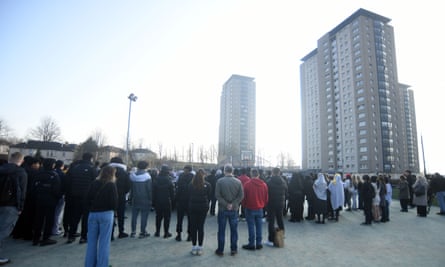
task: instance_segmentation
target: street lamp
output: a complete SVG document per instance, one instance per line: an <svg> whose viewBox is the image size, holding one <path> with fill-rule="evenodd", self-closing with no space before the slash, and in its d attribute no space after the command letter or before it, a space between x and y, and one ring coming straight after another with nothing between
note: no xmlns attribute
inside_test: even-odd
<svg viewBox="0 0 445 267"><path fill-rule="evenodd" d="M130 124L131 110L132 102L136 102L137 98L137 96L132 93L128 96L129 101L130 99L129 106L128 124L127 133L126 151L126 162L128 165L129 161L129 142Z"/></svg>

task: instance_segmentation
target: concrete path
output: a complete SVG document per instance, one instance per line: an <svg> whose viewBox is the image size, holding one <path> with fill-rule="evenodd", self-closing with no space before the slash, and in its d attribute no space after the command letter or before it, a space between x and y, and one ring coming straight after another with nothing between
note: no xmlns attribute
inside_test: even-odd
<svg viewBox="0 0 445 267"><path fill-rule="evenodd" d="M230 256L228 245L229 241L228 228L226 234L226 250L223 258L214 254L217 244L217 226L216 217L209 216L206 221L205 231L204 252L203 256L194 256L190 254L191 242L177 242L174 238L166 239L153 237L155 213L150 213L148 229L152 236L144 239L133 238L117 239L111 244L110 264L114 267L162 266L215 266L268 266L272 267L285 266L386 266L445 266L445 216L436 215L438 208L433 206L427 218L416 217L416 209L412 209L407 213L400 213L398 201L394 201L391 206L389 223L381 223L366 227L359 224L365 219L361 211L342 211L339 222L328 222L324 225L315 224L311 220L300 223L291 223L285 220L285 248L264 247L262 250L248 251L241 249L242 245L247 243L247 227L245 222L239 222L239 253L235 256ZM66 244L66 239L57 236L57 245L42 247L34 247L27 241L9 239L4 242L4 249L1 256L9 257L13 262L6 266L40 266L51 267L55 266L72 267L83 266L86 244ZM175 212L172 216L170 231L174 234L176 219ZM267 235L267 224L263 224L263 240ZM130 220L126 219L126 229L129 229ZM127 214L130 219L129 208Z"/></svg>

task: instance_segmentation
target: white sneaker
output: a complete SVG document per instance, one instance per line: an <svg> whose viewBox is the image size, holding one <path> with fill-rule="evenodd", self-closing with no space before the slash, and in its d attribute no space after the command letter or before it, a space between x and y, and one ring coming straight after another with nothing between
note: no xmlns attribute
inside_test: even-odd
<svg viewBox="0 0 445 267"><path fill-rule="evenodd" d="M0 258L0 265L3 265L8 263L11 261L7 258Z"/></svg>
<svg viewBox="0 0 445 267"><path fill-rule="evenodd" d="M195 256L198 255L198 248L196 247L192 247L191 254Z"/></svg>
<svg viewBox="0 0 445 267"><path fill-rule="evenodd" d="M204 253L203 252L202 247L198 247L197 250L197 255L200 256Z"/></svg>
<svg viewBox="0 0 445 267"><path fill-rule="evenodd" d="M267 246L272 247L274 246L274 243L270 241L265 241L263 244Z"/></svg>

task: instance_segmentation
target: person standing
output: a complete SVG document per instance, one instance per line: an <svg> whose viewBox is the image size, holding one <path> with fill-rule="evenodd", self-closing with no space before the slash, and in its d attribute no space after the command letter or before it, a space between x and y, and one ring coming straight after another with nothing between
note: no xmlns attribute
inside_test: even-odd
<svg viewBox="0 0 445 267"><path fill-rule="evenodd" d="M140 230L139 238L144 238L150 236L146 230L147 222L152 202L152 181L150 176L147 171L148 166L148 162L144 161L140 161L137 165L137 171L130 174L130 179L132 183L131 192L132 208L131 229L131 233L130 237L135 237L136 231L137 218L139 213L141 213L141 217Z"/></svg>
<svg viewBox="0 0 445 267"><path fill-rule="evenodd" d="M392 199L392 194L391 177L389 176L385 176L384 179L384 181L386 189L386 193L384 198L385 200L385 205L382 214L382 218L381 222L388 222L390 221L389 214L390 216L389 210L390 212L390 207Z"/></svg>
<svg viewBox="0 0 445 267"><path fill-rule="evenodd" d="M399 199L401 207L401 212L408 212L408 207L410 195L410 191L408 183L406 177L403 175L400 176L399 187Z"/></svg>
<svg viewBox="0 0 445 267"><path fill-rule="evenodd" d="M269 201L268 199L267 210L268 232L268 240L264 243L269 246L273 246L274 244L276 228L275 225L275 220L277 221L278 229L284 231L283 212L285 204L286 196L288 192L287 182L283 178L281 175L281 170L278 168L273 168L272 175L270 179L267 183Z"/></svg>
<svg viewBox="0 0 445 267"><path fill-rule="evenodd" d="M373 216L372 211L373 199L376 193L375 192L374 188L371 183L369 175L363 175L362 193L363 206L365 218L365 222L362 223L362 225L371 225L372 223Z"/></svg>
<svg viewBox="0 0 445 267"><path fill-rule="evenodd" d="M288 203L290 209L291 217L289 220L291 222L300 222L304 220L303 216L304 210L304 186L303 177L301 172L297 173L293 173L288 186L288 190L289 194Z"/></svg>
<svg viewBox="0 0 445 267"><path fill-rule="evenodd" d="M4 179L13 179L13 188L14 190L6 195L2 194L0 204L0 251L1 253L3 240L10 235L19 216L23 208L25 200L27 187L27 173L23 168L19 167L23 162L24 157L19 151L11 154L9 162L0 166L0 175L2 175ZM11 262L9 258L0 257L0 264L3 265Z"/></svg>
<svg viewBox="0 0 445 267"><path fill-rule="evenodd" d="M59 235L62 233L61 228L61 223L65 226L64 229L68 229L68 226L65 225L66 222L63 222L63 212L65 204L64 193L65 195L65 174L63 171L64 166L64 162L61 160L57 160L55 164L55 172L58 174L60 182L60 190L61 190L59 199L55 209L54 222L52 231L52 235Z"/></svg>
<svg viewBox="0 0 445 267"><path fill-rule="evenodd" d="M325 218L327 214L327 184L326 179L323 173L319 173L318 176L313 185L313 190L316 196L316 198L314 204L314 214L316 214L317 218L316 223L320 224L324 224L325 222Z"/></svg>
<svg viewBox="0 0 445 267"><path fill-rule="evenodd" d="M87 192L86 199L87 206L89 210L88 225L88 240L85 261L85 267L90 267L109 266L109 260L111 236L114 220L114 214L117 208L118 202L118 198L117 189L115 184L116 176L115 178L116 169L111 166L106 166L101 170L99 178L93 182Z"/></svg>
<svg viewBox="0 0 445 267"><path fill-rule="evenodd" d="M116 168L116 182L115 182L118 192L118 201L117 216L118 232L119 230L118 238L125 238L129 236L128 234L124 232L125 213L127 198L127 194L129 193L131 186L131 182L127 171L127 167L123 162L122 158L118 157L113 157L115 158L111 158L109 165ZM112 237L114 232L114 226L113 228Z"/></svg>
<svg viewBox="0 0 445 267"><path fill-rule="evenodd" d="M172 206L172 202L174 198L174 187L170 175L169 176L170 170L167 165L163 165L160 170L159 174L153 183L153 205L156 211L156 228L155 237L160 237L160 232L161 224L163 221L164 231L164 238L169 238L173 235L169 231L170 222Z"/></svg>
<svg viewBox="0 0 445 267"><path fill-rule="evenodd" d="M211 187L212 190L210 200L209 198L210 206L210 215L213 216L215 215L216 200L215 196L215 192L216 182L218 178L216 172L217 174L217 170L215 169L214 169L210 172L212 173L205 178L208 183L210 183ZM218 171L220 171L219 169Z"/></svg>
<svg viewBox="0 0 445 267"><path fill-rule="evenodd" d="M427 217L427 201L428 183L425 177L423 176L418 176L415 182L412 187L413 195L413 205L417 207L417 216L422 217Z"/></svg>
<svg viewBox="0 0 445 267"><path fill-rule="evenodd" d="M189 186L194 176L192 172L192 165L186 165L183 170L183 171L180 175L176 184L177 186L176 195L175 197L177 213L177 217L176 232L177 232L176 241L181 241L182 239L181 235L183 228L183 220L186 215L187 217L187 241L191 241L190 236L190 224L188 215L189 197L189 191L188 193Z"/></svg>
<svg viewBox="0 0 445 267"><path fill-rule="evenodd" d="M55 164L56 160L51 158L46 158L43 162L43 168L35 177L32 187L35 200L35 215L33 225L33 244L34 246L40 243L41 246L50 245L57 243L57 241L50 238L54 224L55 210L61 196L61 185L59 176L55 171ZM41 242L40 239L43 230L43 236Z"/></svg>
<svg viewBox="0 0 445 267"><path fill-rule="evenodd" d="M330 201L332 209L332 218L336 221L338 221L339 217L339 213L342 208L344 204L344 189L342 179L340 174L338 173L337 172L334 176L333 180L329 183L328 188L328 189L330 193Z"/></svg>
<svg viewBox="0 0 445 267"><path fill-rule="evenodd" d="M86 193L91 184L96 178L98 175L97 171L93 164L93 155L90 153L84 153L82 156L82 160L74 164L69 170L66 177L67 186L65 211L67 214L69 222L69 231L67 244L74 242L77 235L77 231L78 225L81 219L81 238L79 241L80 244L87 242L88 214L88 209L85 202Z"/></svg>
<svg viewBox="0 0 445 267"><path fill-rule="evenodd" d="M192 249L191 254L200 256L203 252L204 230L204 226L207 213L209 209L209 200L211 197L212 191L210 183L205 181L205 173L203 169L199 169L197 173L193 178L188 190L189 194L189 208L188 206L189 216L190 233L192 244Z"/></svg>
<svg viewBox="0 0 445 267"><path fill-rule="evenodd" d="M405 176L408 184L409 194L409 205L412 210L415 206L415 205L413 202L413 197L414 199L413 192L413 186L416 181L416 177L413 175L412 174L411 170L405 170L403 175Z"/></svg>
<svg viewBox="0 0 445 267"><path fill-rule="evenodd" d="M215 252L216 255L223 256L225 241L225 230L227 221L229 222L230 230L230 239L231 243L230 247L231 251L231 256L235 256L237 253L238 230L237 232L238 222L238 208L244 196L243 188L240 180L234 177L232 165L226 164L224 167L224 177L217 180L215 191L215 195L218 201L218 232L217 237L218 243L218 247Z"/></svg>
<svg viewBox="0 0 445 267"><path fill-rule="evenodd" d="M257 169L251 169L251 179L245 183L243 187L244 193L243 206L245 209L245 214L247 223L248 231L248 244L242 246L243 249L252 250L258 249L256 250L262 249L262 227L263 209L266 205L268 201L268 191L267 184L259 178L259 173Z"/></svg>

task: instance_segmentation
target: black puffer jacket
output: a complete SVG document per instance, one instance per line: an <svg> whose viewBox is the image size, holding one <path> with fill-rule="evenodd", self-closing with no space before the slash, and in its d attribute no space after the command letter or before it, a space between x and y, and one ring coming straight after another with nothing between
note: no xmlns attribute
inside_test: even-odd
<svg viewBox="0 0 445 267"><path fill-rule="evenodd" d="M166 175L159 175L153 182L153 205L156 209L171 208L172 201L174 197L174 187L172 182L170 176Z"/></svg>
<svg viewBox="0 0 445 267"><path fill-rule="evenodd" d="M197 211L208 210L209 208L209 200L211 199L212 189L212 188L210 184L211 183L205 182L203 188L199 189L195 187L194 187L190 182L188 192L189 190L189 210L192 211Z"/></svg>
<svg viewBox="0 0 445 267"><path fill-rule="evenodd" d="M280 176L274 176L270 178L270 179L267 183L268 189L268 193L269 197L268 206L271 207L277 208L278 207L284 207L285 202L288 189L288 187L286 181Z"/></svg>
<svg viewBox="0 0 445 267"><path fill-rule="evenodd" d="M80 161L79 163L70 168L67 174L66 180L67 184L66 192L67 196L79 198L85 198L91 183L95 180L98 175L98 173L96 169L91 162L85 161Z"/></svg>

